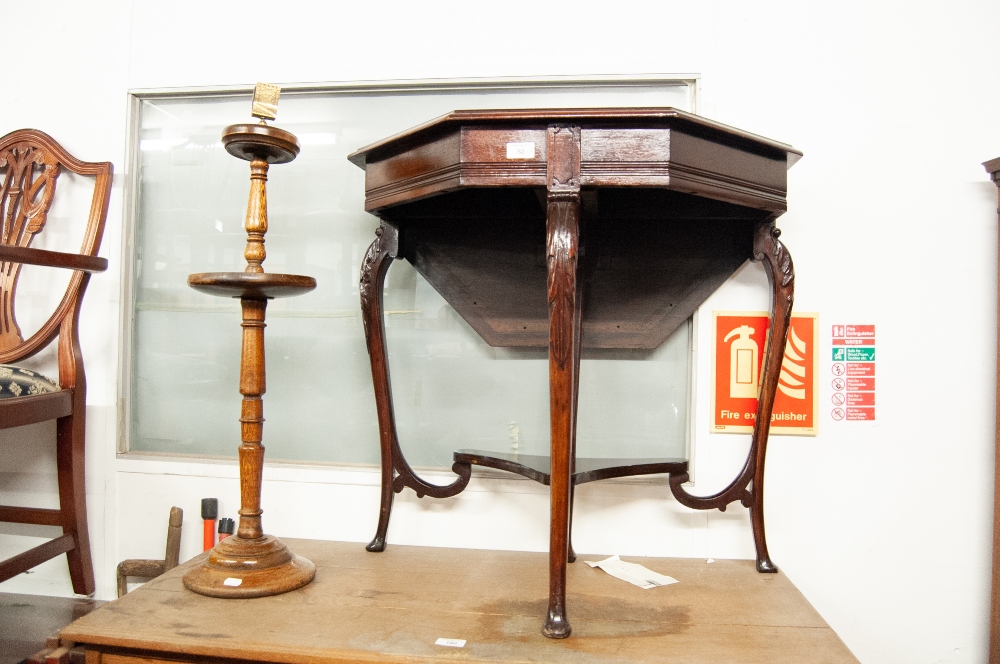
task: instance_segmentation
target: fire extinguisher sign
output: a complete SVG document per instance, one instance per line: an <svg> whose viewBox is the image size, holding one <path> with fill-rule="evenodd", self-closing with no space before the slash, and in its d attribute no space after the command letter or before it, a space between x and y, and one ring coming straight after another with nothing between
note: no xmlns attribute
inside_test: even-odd
<svg viewBox="0 0 1000 664"><path fill-rule="evenodd" d="M711 431L718 433L751 433L754 426L770 321L767 312L717 312L713 313L714 339ZM793 313L783 356L771 419L770 433L777 435L817 435L818 421L818 318L817 313Z"/></svg>

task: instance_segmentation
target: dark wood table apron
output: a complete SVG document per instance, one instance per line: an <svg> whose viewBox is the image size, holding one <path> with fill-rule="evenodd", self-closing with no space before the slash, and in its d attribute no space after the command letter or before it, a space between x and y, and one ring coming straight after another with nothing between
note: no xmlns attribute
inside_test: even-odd
<svg viewBox="0 0 1000 664"><path fill-rule="evenodd" d="M720 509L737 500L750 509L759 572L776 572L767 552L763 515L763 472L768 430L792 306L794 274L790 256L778 237L775 219L786 210L786 170L802 154L785 145L670 108L458 111L355 152L348 159L366 170L366 209L382 220L361 267L360 295L379 418L382 468L382 501L377 533L367 550L383 551L394 492L410 486L419 496L449 497L465 489L474 464L512 471L551 485L550 580L549 613L542 633L556 638L570 635L565 605L566 562L571 559L570 522L574 485L594 479L669 472L671 492L682 504L695 509ZM763 261L772 289L771 326L750 453L740 473L725 489L709 497L686 493L687 461L680 459L575 459L575 437L581 348L655 349L748 259ZM382 299L385 276L392 259L407 259L491 346L542 347L549 348L551 459L462 450L455 453L456 481L443 487L421 479L405 461L396 433L388 369Z"/></svg>

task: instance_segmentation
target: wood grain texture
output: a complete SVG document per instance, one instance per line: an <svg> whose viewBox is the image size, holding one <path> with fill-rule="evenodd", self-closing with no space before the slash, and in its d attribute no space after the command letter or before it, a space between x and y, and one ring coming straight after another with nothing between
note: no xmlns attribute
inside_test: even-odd
<svg viewBox="0 0 1000 664"><path fill-rule="evenodd" d="M595 458L579 457L574 460L575 466L571 480L573 485L620 477L654 474L666 474L687 471L688 463L685 459L667 458ZM545 485L550 485L551 461L549 456L521 454L506 454L489 451L463 449L454 452L454 462L493 468L515 473Z"/></svg>
<svg viewBox="0 0 1000 664"><path fill-rule="evenodd" d="M81 305L92 272L106 270L107 260L97 257L108 211L113 169L111 162L86 162L76 159L46 133L26 128L0 137L0 363L13 364L32 356L57 339L58 381L62 391L0 401L0 427L8 428L51 419L56 419L56 462L60 506L56 514L64 535L0 563L0 582L25 571L46 560L65 552L75 593L93 594L94 584L86 509L84 466L85 444L86 379L78 332ZM40 250L29 247L35 237L46 229L49 209L55 198L58 177L63 170L94 181L89 214L78 254ZM15 318L17 287L22 263L75 270L52 314L28 339L24 339ZM12 508L5 512L14 522L33 523L40 513ZM50 521L53 514L40 516Z"/></svg>
<svg viewBox="0 0 1000 664"><path fill-rule="evenodd" d="M58 267L89 272L97 272L106 271L108 264L107 259L99 257L22 247L0 245L0 262L27 264L51 267Z"/></svg>
<svg viewBox="0 0 1000 664"><path fill-rule="evenodd" d="M248 265L243 273L204 273L189 275L188 282L191 287L208 294L240 298L242 313L242 338L239 391L241 395L241 443L238 449L241 499L239 526L235 535L222 540L213 548L204 563L188 571L183 580L188 589L206 596L229 599L262 597L289 592L311 582L316 569L309 560L293 554L279 538L264 534L262 523L261 493L264 454L263 437L263 396L266 391L266 372L264 336L267 300L271 298L299 295L315 288L315 280L303 275L265 274L262 264L266 258L264 243L268 228L266 185L269 163L286 163L298 154L298 141L292 133L262 124L257 125L233 125L224 130L222 140L230 154L251 161L251 183L245 222L247 240L244 255Z"/></svg>
<svg viewBox="0 0 1000 664"><path fill-rule="evenodd" d="M581 227L580 170L580 127L573 125L553 125L548 128L546 251L548 269L547 282L549 321L550 447L551 468L550 485L550 547L549 606L542 633L549 638L566 638L572 633L566 610L566 568L569 551L569 524L571 480L575 455L575 430L580 358L580 312L582 308L582 284L578 272Z"/></svg>
<svg viewBox="0 0 1000 664"><path fill-rule="evenodd" d="M754 258L764 264L772 292L772 299L768 341L762 357L762 375L755 423L750 448L742 469L728 486L717 493L705 496L696 496L688 493L684 486L689 479L688 472L672 474L669 481L672 494L682 504L693 509L718 509L723 512L730 503L738 501L751 510L751 520L759 572L772 573L778 571L768 555L764 523L763 502L764 469L771 417L787 336L794 296L794 269L790 254L778 238L781 234L772 221L758 223L754 236Z"/></svg>
<svg viewBox="0 0 1000 664"><path fill-rule="evenodd" d="M785 211L785 171L801 154L789 146L670 108L654 109L566 109L459 111L357 151L348 158L366 170L366 210L374 211L464 187L545 187L545 127L556 121L571 121L581 128L582 147L581 184L586 187L660 187L772 212ZM505 154L508 143L533 143L534 157L514 160Z"/></svg>
<svg viewBox="0 0 1000 664"><path fill-rule="evenodd" d="M104 653L100 662L243 660L261 662L506 662L558 664L610 664L669 661L716 664L723 662L782 664L857 662L850 652L784 575L757 575L751 561L626 558L679 580L678 584L644 591L583 564L569 568L569 600L574 609L575 638L556 641L540 636L536 618L546 605L547 556L542 553L461 550L397 546L375 557L353 543L288 540L289 544L318 564L315 583L287 595L250 600L222 601L185 592L180 579L186 568L199 563L203 555L69 625L61 634L63 640L83 645L91 653ZM467 639L465 648L455 649L433 645L438 637ZM582 556L587 560L602 560L604 554Z"/></svg>
<svg viewBox="0 0 1000 664"><path fill-rule="evenodd" d="M457 462L452 466L457 477L451 484L442 486L428 482L420 477L407 462L400 446L397 434L393 407L384 322L383 299L384 282L388 269L398 250L398 228L384 221L376 231L376 238L367 251L363 261L359 287L363 323L372 371L380 436L381 482L380 509L376 534L366 549L371 552L380 552L385 549L387 532L394 496L408 486L420 497L427 496L440 498L456 495L466 488L471 476L470 464Z"/></svg>
<svg viewBox="0 0 1000 664"><path fill-rule="evenodd" d="M772 287L772 350L765 352L765 374L751 450L741 472L723 491L709 496L689 495L683 485L689 479L685 464L670 464L670 488L679 502L694 509L721 509L737 501L750 508L759 572L776 572L767 552L763 514L764 463L771 410L791 308L794 271L773 221L785 210L786 169L801 155L789 146L669 109L560 109L488 111L458 111L355 152L349 159L366 169L366 207L384 222L362 268L361 294L379 416L382 451L382 509L372 551L383 551L393 493L409 486L420 495L453 495L464 488L471 464L513 471L551 484L549 605L544 634L557 638L570 635L566 611L566 561L575 559L570 540L574 484L581 478L574 467L580 356L583 348L655 349L748 259L764 261ZM402 456L393 418L380 296L388 264L395 257L409 261L489 345L545 348L550 351L550 455L545 463L526 463L490 454L456 454L453 469L460 477L446 488L427 485L414 474ZM599 468L593 477L647 473L648 463Z"/></svg>
<svg viewBox="0 0 1000 664"><path fill-rule="evenodd" d="M201 273L189 275L188 285L198 291L212 295L237 298L244 297L255 299L271 299L301 295L316 288L315 278L301 275L290 275L273 273L217 272L215 273Z"/></svg>

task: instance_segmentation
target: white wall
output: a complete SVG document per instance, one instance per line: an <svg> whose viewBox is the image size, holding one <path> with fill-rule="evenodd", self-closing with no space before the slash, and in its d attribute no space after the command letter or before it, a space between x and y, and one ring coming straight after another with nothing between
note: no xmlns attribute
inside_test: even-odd
<svg viewBox="0 0 1000 664"><path fill-rule="evenodd" d="M830 322L874 322L878 327L878 424L866 427L823 422L817 438L771 438L767 478L767 514L771 555L863 662L983 662L987 639L992 478L996 278L996 192L979 163L1000 154L1000 128L990 113L1000 101L990 40L1000 20L1000 5L986 0L931 4L762 2L648 3L377 3L156 3L98 0L87 3L56 2L44 29L7 30L8 52L30 54L30 66L8 67L0 95L0 133L31 125L46 130L82 159L115 161L115 186L103 254L112 260L110 272L94 279L85 306L84 343L89 377L88 494L100 597L112 596L114 566L121 558L162 556L167 508L174 503L186 509L184 553L199 549L198 500L216 494L227 514L236 511L234 464L115 458L117 393L127 91L142 88L310 81L599 74L696 73L701 77L700 113L797 146L806 157L789 172L789 211L779 222L797 266L796 308L819 312L824 337ZM691 512L674 503L663 484L610 483L582 487L575 526L578 550L642 555L752 557L747 512ZM390 542L545 550L547 497L540 486L516 480L481 480L454 500L418 502L410 491L397 497ZM377 478L372 471L269 466L264 489L265 528L278 535L367 541L377 514ZM21 494L38 504L52 504L55 482L42 468L51 450L17 453L11 440L40 438L31 430L0 439L5 494ZM699 492L718 486L746 448L742 437L698 435ZM61 559L0 585L0 592L71 593ZM728 309L734 293L761 294L759 271L749 270L712 302ZM29 4L4 6L4 24L34 26Z"/></svg>

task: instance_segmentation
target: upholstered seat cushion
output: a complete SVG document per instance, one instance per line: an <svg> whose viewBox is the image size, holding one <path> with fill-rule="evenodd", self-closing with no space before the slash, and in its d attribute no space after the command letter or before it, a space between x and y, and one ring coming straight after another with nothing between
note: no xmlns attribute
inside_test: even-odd
<svg viewBox="0 0 1000 664"><path fill-rule="evenodd" d="M58 384L40 373L12 365L0 365L0 399L6 399L53 392L57 392L61 389Z"/></svg>

